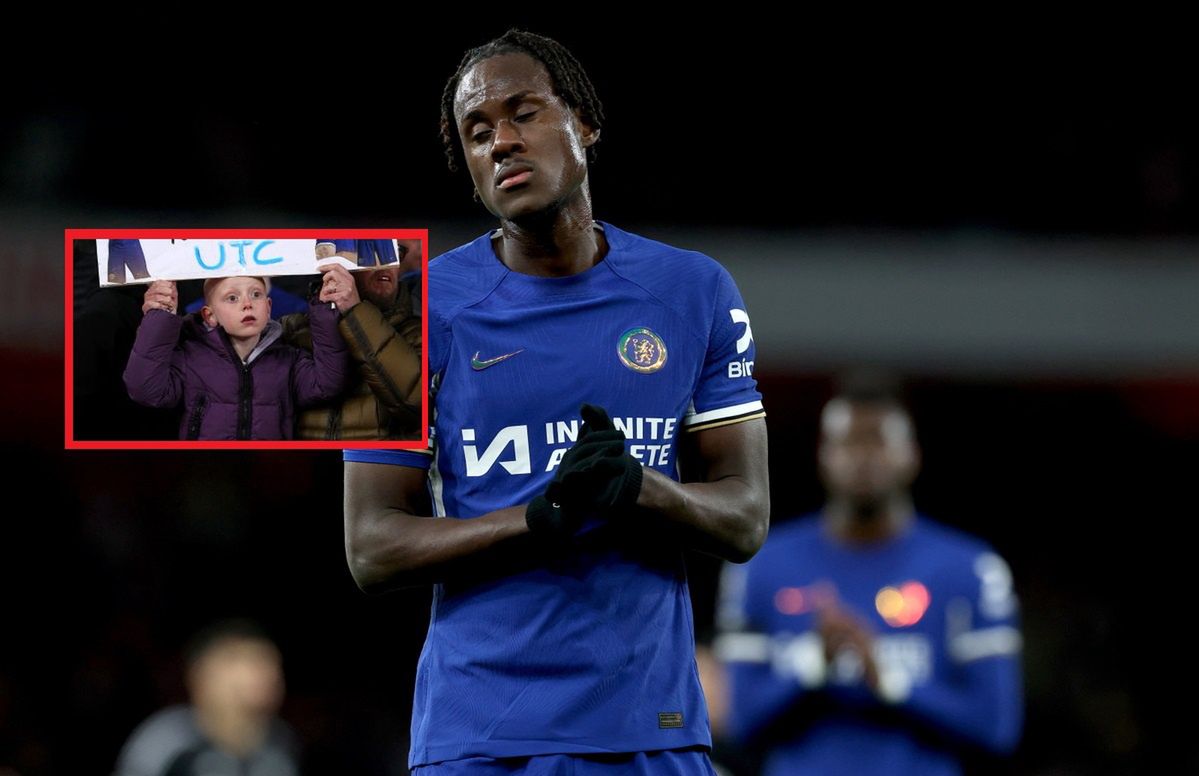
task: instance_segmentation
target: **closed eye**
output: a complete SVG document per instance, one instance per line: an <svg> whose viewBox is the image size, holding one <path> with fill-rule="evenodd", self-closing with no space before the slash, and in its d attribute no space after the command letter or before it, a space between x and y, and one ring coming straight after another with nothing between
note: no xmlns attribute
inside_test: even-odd
<svg viewBox="0 0 1199 776"><path fill-rule="evenodd" d="M530 111L517 115L515 120L524 123L530 120L538 113L535 109L534 111Z"/></svg>

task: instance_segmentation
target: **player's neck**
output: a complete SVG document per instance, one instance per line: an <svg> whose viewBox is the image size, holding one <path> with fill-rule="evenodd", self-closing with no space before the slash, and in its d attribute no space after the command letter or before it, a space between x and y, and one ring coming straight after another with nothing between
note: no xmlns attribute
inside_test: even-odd
<svg viewBox="0 0 1199 776"><path fill-rule="evenodd" d="M853 544L874 543L890 539L901 533L911 522L914 517L914 508L908 493L901 493L882 501L867 503L835 498L831 498L824 511L825 523L832 535L839 540Z"/></svg>
<svg viewBox="0 0 1199 776"><path fill-rule="evenodd" d="M514 272L545 277L562 277L581 273L597 264L607 252L607 243L601 230L596 229L589 202L581 202L582 206L564 207L519 220L505 220L501 222L502 235L494 242L494 248L501 261Z"/></svg>

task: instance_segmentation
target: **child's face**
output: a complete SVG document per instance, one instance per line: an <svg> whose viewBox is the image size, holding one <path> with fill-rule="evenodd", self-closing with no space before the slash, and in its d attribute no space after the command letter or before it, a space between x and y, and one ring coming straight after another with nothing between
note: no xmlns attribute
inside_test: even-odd
<svg viewBox="0 0 1199 776"><path fill-rule="evenodd" d="M270 318L271 301L268 297L264 282L260 278L248 277L231 277L222 280L213 289L202 312L205 320L209 326L220 326L232 337L248 337L260 335Z"/></svg>

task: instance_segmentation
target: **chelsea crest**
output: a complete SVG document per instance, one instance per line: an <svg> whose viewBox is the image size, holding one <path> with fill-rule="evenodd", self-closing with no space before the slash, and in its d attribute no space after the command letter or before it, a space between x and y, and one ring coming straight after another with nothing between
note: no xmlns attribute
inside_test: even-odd
<svg viewBox="0 0 1199 776"><path fill-rule="evenodd" d="M636 327L623 332L618 342L618 354L622 363L631 370L641 373L652 373L661 369L667 360L667 348L661 337L647 327Z"/></svg>

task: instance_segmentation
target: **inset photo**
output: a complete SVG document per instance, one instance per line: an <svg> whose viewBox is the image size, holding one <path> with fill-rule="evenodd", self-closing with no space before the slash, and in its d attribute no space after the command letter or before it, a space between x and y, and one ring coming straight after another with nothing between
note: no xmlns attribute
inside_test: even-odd
<svg viewBox="0 0 1199 776"><path fill-rule="evenodd" d="M428 441L428 382L425 284L428 238L427 229L322 230L250 229L70 229L66 230L65 379L65 446L70 449L194 448L426 448Z"/></svg>

